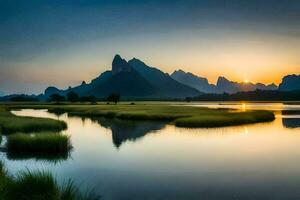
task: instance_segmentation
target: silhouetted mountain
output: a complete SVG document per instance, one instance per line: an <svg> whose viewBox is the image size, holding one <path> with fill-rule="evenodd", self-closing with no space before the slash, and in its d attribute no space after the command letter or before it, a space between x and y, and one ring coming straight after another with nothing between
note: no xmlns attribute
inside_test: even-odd
<svg viewBox="0 0 300 200"><path fill-rule="evenodd" d="M282 82L279 86L279 90L284 91L300 90L300 75L298 75L292 74L294 75L290 75L283 77Z"/></svg>
<svg viewBox="0 0 300 200"><path fill-rule="evenodd" d="M112 71L107 71L103 73L88 84L84 81L78 86L64 90L60 90L54 87L50 87L45 90L45 97L48 97L52 94L56 93L65 96L69 92L73 91L82 96L95 96L99 98L104 98L113 93L119 93L124 98L184 98L188 96L196 96L201 93L195 89L179 83L166 74L157 69L149 67L142 62L136 59L132 59L129 63L118 55L116 55L113 60L112 65Z"/></svg>
<svg viewBox="0 0 300 200"><path fill-rule="evenodd" d="M165 97L182 98L189 96L196 96L200 94L201 93L197 90L181 83L171 78L169 74L163 72L156 68L148 66L143 62L135 58L134 58L128 62L134 69L135 70L154 86L160 89L161 94Z"/></svg>
<svg viewBox="0 0 300 200"><path fill-rule="evenodd" d="M51 96L53 94L62 94L63 91L62 91L55 87L51 86L49 87L45 90L44 94L47 98Z"/></svg>
<svg viewBox="0 0 300 200"><path fill-rule="evenodd" d="M261 83L254 84L252 83L240 83L231 81L222 76L218 78L217 83L216 85L212 84L209 84L208 80L205 78L199 77L189 72L185 72L181 70L177 70L172 73L171 77L179 82L180 82L189 86L195 88L200 91L207 93L225 93L223 92L230 93L234 93L242 91L253 91L257 89L264 90L276 90L277 88L276 84L265 85Z"/></svg>
<svg viewBox="0 0 300 200"><path fill-rule="evenodd" d="M224 92L232 94L237 92L246 91L253 91L258 89L261 90L276 90L277 88L278 87L274 84L267 85L260 83L258 83L254 84L250 82L248 83L241 82L243 83L241 83L230 81L224 77L219 77L216 85L218 93L224 93Z"/></svg>
<svg viewBox="0 0 300 200"><path fill-rule="evenodd" d="M12 95L8 95L0 97L0 101L8 101L25 102L32 102L41 100L41 96L43 95L34 95L18 94L10 94Z"/></svg>
<svg viewBox="0 0 300 200"><path fill-rule="evenodd" d="M193 74L188 72L184 72L183 70L175 70L171 75L172 78L177 81L183 84L187 85L196 89L202 92L209 93L216 93L216 86L212 84L209 84L207 79L205 78L199 77Z"/></svg>
<svg viewBox="0 0 300 200"><path fill-rule="evenodd" d="M113 60L112 65L112 71L107 71L103 73L98 77L87 84L83 81L81 85L65 90L60 90L54 87L47 88L45 92L45 96L48 97L53 93L57 93L61 95L65 95L71 91L75 92L81 96L88 96L92 95L99 98L103 98L107 97L110 93L119 93L123 97L127 98L142 97L154 97L160 95L159 89L152 85L144 78L137 72L123 59L118 55L116 55Z"/></svg>
<svg viewBox="0 0 300 200"><path fill-rule="evenodd" d="M112 65L112 74L114 75L121 72L130 72L132 71L132 67L128 64L126 60L121 58L120 55L116 55L113 60Z"/></svg>

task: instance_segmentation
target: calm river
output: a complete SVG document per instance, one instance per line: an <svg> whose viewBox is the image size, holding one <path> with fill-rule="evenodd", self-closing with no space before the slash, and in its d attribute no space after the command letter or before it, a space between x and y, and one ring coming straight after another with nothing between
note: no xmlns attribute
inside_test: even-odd
<svg viewBox="0 0 300 200"><path fill-rule="evenodd" d="M5 153L0 154L9 172L13 174L27 168L31 170L40 169L52 171L62 185L67 178L72 178L82 189L93 188L106 200L206 200L219 199L223 200L244 199L281 200L300 199L300 105L294 104L287 105L280 103L222 104L214 103L194 104L188 106L200 106L224 108L251 109L263 109L276 111L276 118L275 122L225 128L207 129L191 129L179 128L159 122L134 122L119 120L108 120L101 118L91 118L69 117L65 114L58 116L49 113L45 110L27 110L13 111L16 115L54 118L66 121L69 127L63 133L71 136L73 148L70 158L54 162L45 160L13 158L7 157Z"/></svg>

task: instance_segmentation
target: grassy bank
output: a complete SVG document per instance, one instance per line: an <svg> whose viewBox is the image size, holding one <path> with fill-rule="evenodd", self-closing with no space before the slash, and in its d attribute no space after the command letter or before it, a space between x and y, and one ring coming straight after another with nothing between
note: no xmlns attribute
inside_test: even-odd
<svg viewBox="0 0 300 200"><path fill-rule="evenodd" d="M50 133L42 133L33 135L23 134L17 134L9 135L7 138L7 152L10 154L21 155L19 154L31 155L29 154L36 155L45 155L43 156L49 155L47 156L56 155L68 155L68 154L72 147L71 145L69 136L64 135L60 134Z"/></svg>
<svg viewBox="0 0 300 200"><path fill-rule="evenodd" d="M64 186L59 186L52 174L45 172L38 171L34 172L27 171L21 172L16 176L9 176L4 168L2 163L0 163L0 199L3 200L40 200L44 199L51 200L98 200L101 198L92 192L89 192L84 195L79 192L78 188L74 185L72 181L68 181Z"/></svg>
<svg viewBox="0 0 300 200"><path fill-rule="evenodd" d="M49 112L56 113L68 113L69 115L93 117L99 117L114 118L136 120L164 120L181 127L217 127L226 126L247 124L261 122L268 122L274 120L274 115L272 112L264 111L236 111L221 109L211 109L207 108L178 105L150 104L141 104L131 105L127 104L113 105L74 105L70 104L66 105L45 105L40 104L36 105L10 105L10 109L19 108L48 109Z"/></svg>
<svg viewBox="0 0 300 200"><path fill-rule="evenodd" d="M44 118L37 118L29 117L17 116L8 111L7 108L6 108L0 106L0 132L2 132L2 134L10 134L19 132L26 133L30 132L49 131L57 132L67 128L67 126L65 122L57 120Z"/></svg>
<svg viewBox="0 0 300 200"><path fill-rule="evenodd" d="M184 118L180 118L176 120L175 121L175 125L179 127L187 127L194 128L192 127L204 128L217 127L232 126L239 125L256 123L261 122L269 122L274 120L275 118L273 113L265 111L248 111L250 112L234 113L224 113L221 115L212 115L196 116Z"/></svg>

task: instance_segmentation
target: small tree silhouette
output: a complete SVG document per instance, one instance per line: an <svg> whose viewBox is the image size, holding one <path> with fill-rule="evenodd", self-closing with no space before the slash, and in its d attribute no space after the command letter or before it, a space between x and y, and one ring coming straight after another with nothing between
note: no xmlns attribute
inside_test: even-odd
<svg viewBox="0 0 300 200"><path fill-rule="evenodd" d="M107 101L110 102L114 102L116 105L120 100L120 94L116 93L114 93L110 94L107 98Z"/></svg>
<svg viewBox="0 0 300 200"><path fill-rule="evenodd" d="M68 93L67 96L68 101L72 102L76 102L79 101L79 95L76 93L72 91Z"/></svg>
<svg viewBox="0 0 300 200"><path fill-rule="evenodd" d="M57 94L52 94L49 99L51 102L54 102L58 104L63 101L65 101L65 97L61 95Z"/></svg>
<svg viewBox="0 0 300 200"><path fill-rule="evenodd" d="M79 101L82 102L90 102L92 104L97 104L97 98L94 96L83 96L79 98Z"/></svg>

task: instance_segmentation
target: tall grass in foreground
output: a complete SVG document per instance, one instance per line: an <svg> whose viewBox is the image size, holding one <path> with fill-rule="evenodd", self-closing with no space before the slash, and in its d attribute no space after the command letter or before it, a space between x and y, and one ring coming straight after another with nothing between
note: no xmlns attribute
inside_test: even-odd
<svg viewBox="0 0 300 200"><path fill-rule="evenodd" d="M50 173L46 172L38 171L34 172L26 171L20 172L17 176L13 177L7 175L7 173L4 169L3 165L1 163L0 182L0 196L1 200L98 200L101 198L92 192L89 192L84 195L81 193L72 181L68 181L68 183L64 186L59 186L54 177Z"/></svg>
<svg viewBox="0 0 300 200"><path fill-rule="evenodd" d="M42 134L37 134L33 135L25 134L17 134L9 135L7 138L7 151L11 153L18 154L25 154L48 155L60 155L60 154L64 155L68 154L72 147L69 136L60 134L50 133L46 133Z"/></svg>

